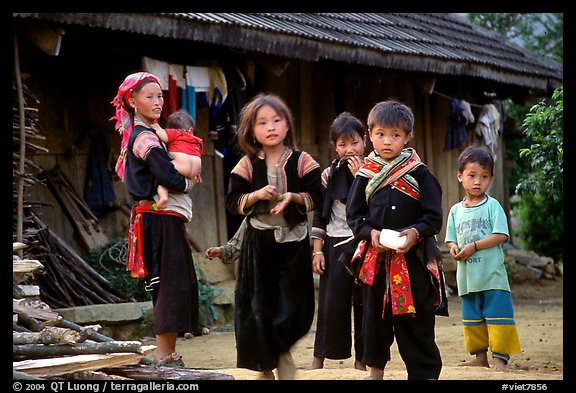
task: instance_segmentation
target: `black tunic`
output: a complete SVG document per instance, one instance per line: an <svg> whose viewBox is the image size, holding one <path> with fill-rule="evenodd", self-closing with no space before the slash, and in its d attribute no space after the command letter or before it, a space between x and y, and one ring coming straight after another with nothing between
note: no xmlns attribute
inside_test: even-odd
<svg viewBox="0 0 576 393"><path fill-rule="evenodd" d="M414 316L407 315L393 316L389 304L383 312L383 300L386 284L386 274L383 266L378 270L372 286L363 283L364 348L363 364L383 369L390 358L390 348L395 338L401 356L405 363L409 379L437 379L441 371L442 363L439 350L436 345L434 329L435 323L434 291L430 274L426 268L425 261L419 259L418 245L413 247L405 254L416 312ZM418 182L421 199L417 200L388 185L375 192L367 203L365 192L368 179L362 176L357 176L349 193L347 204L347 221L357 238L371 242L370 233L372 229L380 230L386 228L400 231L412 226L418 228L421 238L432 237L440 231L443 218L441 204L442 191L438 181L425 166L421 165L409 173Z"/></svg>

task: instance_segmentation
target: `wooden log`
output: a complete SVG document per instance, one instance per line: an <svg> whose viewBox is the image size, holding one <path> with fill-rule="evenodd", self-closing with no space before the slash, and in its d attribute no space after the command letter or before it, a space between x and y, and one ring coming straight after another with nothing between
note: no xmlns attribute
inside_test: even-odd
<svg viewBox="0 0 576 393"><path fill-rule="evenodd" d="M104 335L100 333L95 330L88 327L83 327L70 321L65 319L62 319L57 322L58 327L59 326L73 329L81 333L82 336L86 336L86 338L99 342L107 342L114 341L114 339Z"/></svg>
<svg viewBox="0 0 576 393"><path fill-rule="evenodd" d="M63 318L58 314L58 313L52 310L45 310L19 304L17 301L13 301L13 312L19 314L25 314L31 317L42 320L48 320L55 321Z"/></svg>
<svg viewBox="0 0 576 393"><path fill-rule="evenodd" d="M13 380L43 380L43 378L38 378L40 377L35 376L22 372L17 371L13 371Z"/></svg>
<svg viewBox="0 0 576 393"><path fill-rule="evenodd" d="M13 344L75 344L80 338L80 333L74 330L65 328L47 326L41 332L32 332L28 333L18 332L13 332Z"/></svg>
<svg viewBox="0 0 576 393"><path fill-rule="evenodd" d="M111 284L112 283L99 273L86 262L73 248L54 232L48 228L42 223L38 217L33 217L37 225L47 228L49 236L49 238L55 240L55 245L62 255L68 255L73 262L82 267L85 272L93 278L104 288L116 295L123 296L121 292Z"/></svg>
<svg viewBox="0 0 576 393"><path fill-rule="evenodd" d="M14 315L18 317L18 322L17 320L18 325L19 325L26 328L30 331L36 332L40 332L44 327L44 325L35 318L32 317L24 313L20 313L20 314L15 313Z"/></svg>
<svg viewBox="0 0 576 393"><path fill-rule="evenodd" d="M62 377L69 380L130 380L130 378L123 377L118 375L110 375L100 371L88 370L90 371L82 371L64 375Z"/></svg>
<svg viewBox="0 0 576 393"><path fill-rule="evenodd" d="M17 371L36 376L57 376L77 372L91 370L98 370L107 367L115 367L133 364L137 364L142 357L156 348L156 346L141 347L142 353L119 353L97 354L77 355L45 359L35 359L13 362L13 371Z"/></svg>
<svg viewBox="0 0 576 393"><path fill-rule="evenodd" d="M13 345L13 356L22 356L29 359L47 358L61 356L89 354L123 353L127 352L132 353L139 353L143 343L136 341L113 341L111 342L102 342L98 343L92 342L78 343L74 345L41 345L29 343Z"/></svg>
<svg viewBox="0 0 576 393"><path fill-rule="evenodd" d="M24 249L27 247L28 247L25 243L19 242L13 242L13 252Z"/></svg>
<svg viewBox="0 0 576 393"><path fill-rule="evenodd" d="M201 372L189 369L169 366L147 365L137 364L139 365L121 366L110 368L104 368L99 370L107 374L123 376L135 380L232 380L236 379L232 375L212 372Z"/></svg>

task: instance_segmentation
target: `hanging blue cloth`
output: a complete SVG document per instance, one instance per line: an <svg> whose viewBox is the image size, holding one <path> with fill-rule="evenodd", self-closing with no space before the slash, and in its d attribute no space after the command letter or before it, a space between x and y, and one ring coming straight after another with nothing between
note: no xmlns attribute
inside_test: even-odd
<svg viewBox="0 0 576 393"><path fill-rule="evenodd" d="M87 160L87 170L84 188L84 193L83 198L87 205L97 218L101 218L110 208L110 203L116 199L112 184L110 173L106 165L109 151L104 135L99 131L93 137Z"/></svg>
<svg viewBox="0 0 576 393"><path fill-rule="evenodd" d="M182 88L182 103L181 107L187 110L192 117L196 123L196 90L194 86L189 85Z"/></svg>

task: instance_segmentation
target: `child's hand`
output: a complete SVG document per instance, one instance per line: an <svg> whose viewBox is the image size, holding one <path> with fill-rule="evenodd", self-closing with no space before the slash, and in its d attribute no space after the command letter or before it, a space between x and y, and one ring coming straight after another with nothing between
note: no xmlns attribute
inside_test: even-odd
<svg viewBox="0 0 576 393"><path fill-rule="evenodd" d="M257 200L265 200L276 201L278 198L279 194L275 186L271 185L268 185L254 192L254 196L255 196Z"/></svg>
<svg viewBox="0 0 576 393"><path fill-rule="evenodd" d="M364 163L363 158L362 156L350 156L347 163L349 169L352 174L355 175L360 168L361 168Z"/></svg>
<svg viewBox="0 0 576 393"><path fill-rule="evenodd" d="M466 260L470 257L477 251L475 246L474 243L467 243L460 251L460 252L455 255L455 259L458 260Z"/></svg>
<svg viewBox="0 0 576 393"><path fill-rule="evenodd" d="M202 183L202 179L200 174L197 174L192 180L194 184Z"/></svg>
<svg viewBox="0 0 576 393"><path fill-rule="evenodd" d="M399 247L396 251L397 253L401 253L402 254L408 252L411 248L413 246L418 242L418 239L415 231L409 228L408 228L399 233L399 236L406 236L406 240L403 246Z"/></svg>
<svg viewBox="0 0 576 393"><path fill-rule="evenodd" d="M457 245L455 244L451 244L450 247L450 254L455 260L459 260L459 257L457 256L460 251Z"/></svg>
<svg viewBox="0 0 576 393"><path fill-rule="evenodd" d="M379 240L381 231L373 229L372 228L371 235L371 244L374 249L378 252L382 252L388 249L388 248L380 244Z"/></svg>
<svg viewBox="0 0 576 393"><path fill-rule="evenodd" d="M156 122L154 122L150 127L156 131L158 132L159 131L164 131L164 129Z"/></svg>
<svg viewBox="0 0 576 393"><path fill-rule="evenodd" d="M211 260L216 257L219 257L220 255L220 248L218 247L209 247L205 252L205 257Z"/></svg>
<svg viewBox="0 0 576 393"><path fill-rule="evenodd" d="M278 194L277 199L276 199L278 203L272 208L270 212L273 214L278 214L283 211L286 206L292 201L293 195L291 192L289 192L282 194Z"/></svg>
<svg viewBox="0 0 576 393"><path fill-rule="evenodd" d="M323 254L315 254L313 257L313 271L321 276L324 272L325 268L325 258Z"/></svg>

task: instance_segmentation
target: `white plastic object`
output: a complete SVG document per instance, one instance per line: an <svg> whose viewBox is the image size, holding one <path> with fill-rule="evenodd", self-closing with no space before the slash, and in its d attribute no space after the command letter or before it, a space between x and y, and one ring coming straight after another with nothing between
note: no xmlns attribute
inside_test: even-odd
<svg viewBox="0 0 576 393"><path fill-rule="evenodd" d="M400 247L404 245L406 241L406 236L398 236L400 232L394 230L386 229L382 229L380 235L379 241L382 246L396 250Z"/></svg>

